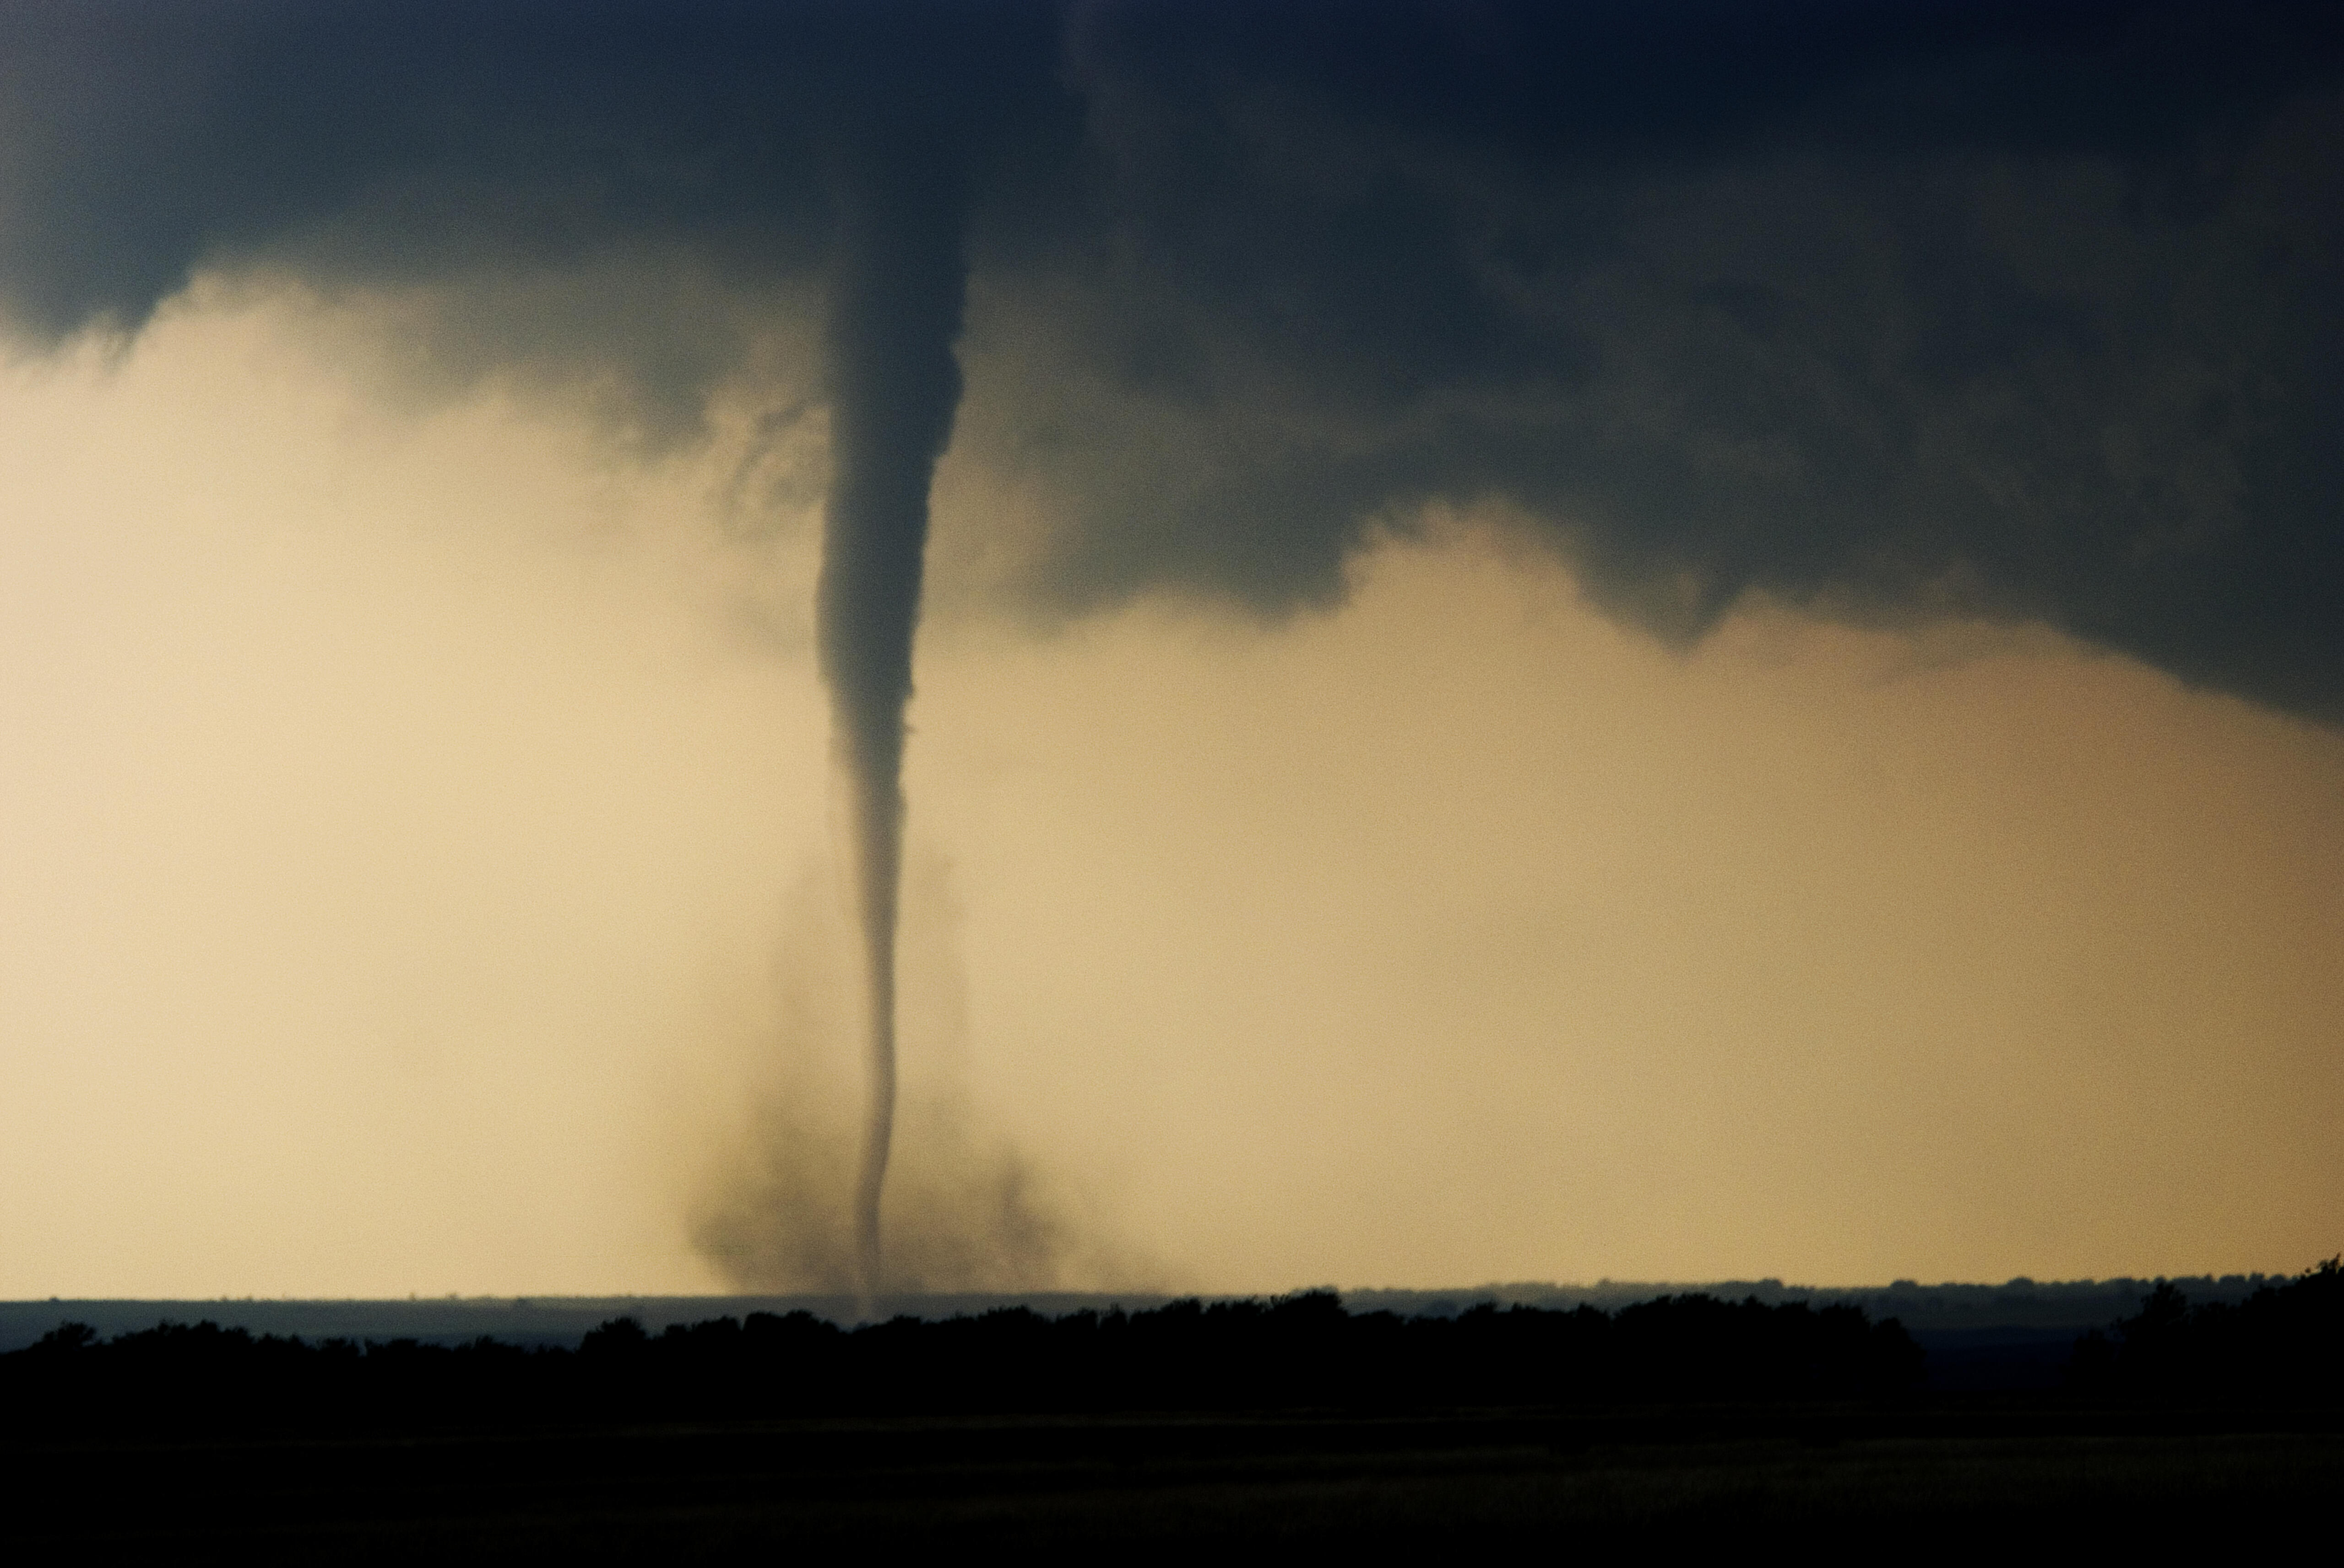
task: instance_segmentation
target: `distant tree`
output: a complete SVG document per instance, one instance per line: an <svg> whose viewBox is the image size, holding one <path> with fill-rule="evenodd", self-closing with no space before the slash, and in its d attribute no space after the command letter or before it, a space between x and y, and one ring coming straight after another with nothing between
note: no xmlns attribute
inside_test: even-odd
<svg viewBox="0 0 2344 1568"><path fill-rule="evenodd" d="M2344 1397L2344 1259L2330 1258L2288 1281L2263 1284L2242 1302L2192 1304L2172 1282L2159 1280L2134 1315L2079 1338L2068 1366L2069 1385L2079 1392L2132 1398L2187 1399L2217 1402L2296 1402Z"/></svg>

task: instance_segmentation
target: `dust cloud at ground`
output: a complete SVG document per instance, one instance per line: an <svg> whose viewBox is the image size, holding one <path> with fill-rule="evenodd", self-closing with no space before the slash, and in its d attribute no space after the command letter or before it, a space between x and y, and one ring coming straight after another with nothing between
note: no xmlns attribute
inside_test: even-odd
<svg viewBox="0 0 2344 1568"><path fill-rule="evenodd" d="M894 1160L885 1193L883 1283L891 1291L995 1291L1118 1288L1159 1282L1103 1220L1071 1174L995 1131L967 1086L967 985L956 940L960 915L946 860L914 847L905 870L900 1013L903 1071ZM689 1201L693 1247L727 1285L742 1291L849 1292L860 1288L852 1204L861 1102L863 1005L842 869L829 858L806 865L788 892L773 971L771 1021L745 1048L741 1066L748 1090L732 1121L708 1150Z"/></svg>

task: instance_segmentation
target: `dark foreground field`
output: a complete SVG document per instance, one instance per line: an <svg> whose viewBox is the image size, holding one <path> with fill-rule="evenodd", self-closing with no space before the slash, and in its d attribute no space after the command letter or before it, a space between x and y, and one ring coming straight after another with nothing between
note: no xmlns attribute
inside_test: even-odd
<svg viewBox="0 0 2344 1568"><path fill-rule="evenodd" d="M1004 1546L1112 1549L1122 1559L1229 1547L1327 1548L1369 1557L1471 1548L1614 1549L1781 1546L1935 1557L1955 1550L2249 1548L2309 1528L2326 1538L2344 1488L2344 1420L2302 1410L2264 1420L2064 1402L1932 1401L1894 1411L1839 1406L1345 1417L1301 1415L821 1420L294 1439L12 1442L0 1446L14 1561L672 1561L875 1543L958 1552Z"/></svg>

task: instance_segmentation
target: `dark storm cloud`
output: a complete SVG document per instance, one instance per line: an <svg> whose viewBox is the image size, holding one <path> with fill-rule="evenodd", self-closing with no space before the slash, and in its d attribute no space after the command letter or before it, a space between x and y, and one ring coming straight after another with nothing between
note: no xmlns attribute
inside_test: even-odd
<svg viewBox="0 0 2344 1568"><path fill-rule="evenodd" d="M1938 606L2043 618L2191 677L2333 717L2344 677L2338 463L2339 112L2333 35L2288 13L2093 7L1629 7L1234 10L1218 30L1192 8L1111 13L1076 38L1115 176L1120 272L1093 290L1098 327L1082 345L1171 438L1110 460L1147 477L1153 525L1083 529L1076 586L1210 573L1256 598L1334 588L1341 550L1382 508L1427 497L1510 498L1561 529L1601 594L1667 632L1694 634L1752 588L1866 614Z"/></svg>
<svg viewBox="0 0 2344 1568"><path fill-rule="evenodd" d="M1347 554L1424 500L1510 502L1577 559L1594 592L1666 635L1691 636L1758 589L1836 613L2036 617L2195 679L2329 719L2344 714L2344 73L2330 14L2306 6L998 5L8 7L0 64L0 283L15 319L36 336L95 321L136 325L192 267L242 262L294 268L327 284L472 279L476 298L522 302L469 318L475 352L570 357L626 379L648 425L687 430L738 348L662 305L673 280L778 299L826 266L838 223L834 168L856 106L894 94L942 131L964 175L971 268L968 400L960 425L970 457L1019 478L1048 541L1027 587L1072 608L1162 585L1227 593L1268 608L1339 592ZM604 307L535 315L534 297L480 282L637 260Z"/></svg>

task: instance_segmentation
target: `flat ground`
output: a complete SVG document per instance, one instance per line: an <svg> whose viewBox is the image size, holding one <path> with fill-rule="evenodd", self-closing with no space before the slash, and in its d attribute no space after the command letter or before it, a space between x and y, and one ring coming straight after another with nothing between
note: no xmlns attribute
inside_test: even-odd
<svg viewBox="0 0 2344 1568"><path fill-rule="evenodd" d="M2168 1550L2187 1541L2247 1548L2309 1524L2324 1534L2344 1489L2344 1421L2332 1414L2260 1420L1940 1400L1896 1412L1833 1409L1468 1413L1378 1419L1308 1415L826 1421L298 1438L46 1442L22 1434L0 1445L0 1493L18 1561L143 1557L194 1562L684 1560L800 1545L1101 1547L1128 1559L1218 1547L1330 1547L1369 1557L1454 1547L1748 1546L1763 1541L1923 1554L2029 1543Z"/></svg>

